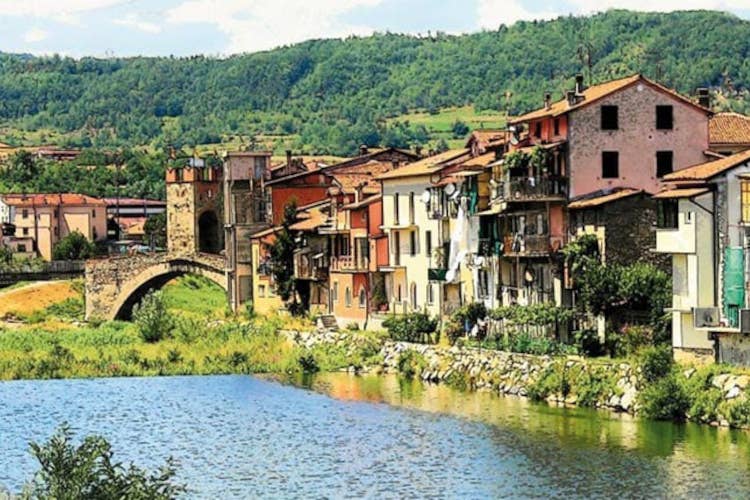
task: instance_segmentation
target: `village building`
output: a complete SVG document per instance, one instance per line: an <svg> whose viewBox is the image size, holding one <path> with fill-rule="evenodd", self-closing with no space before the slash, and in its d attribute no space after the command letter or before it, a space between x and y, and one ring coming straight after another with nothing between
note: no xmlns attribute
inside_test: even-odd
<svg viewBox="0 0 750 500"><path fill-rule="evenodd" d="M711 152L724 156L732 155L750 148L750 117L734 112L721 112L712 116L709 125L709 139Z"/></svg>
<svg viewBox="0 0 750 500"><path fill-rule="evenodd" d="M121 198L103 198L107 206L108 228L107 235L110 240L126 240L143 241L145 236L145 224L149 217L160 214L166 213L166 202L161 200L120 197Z"/></svg>
<svg viewBox="0 0 750 500"><path fill-rule="evenodd" d="M749 282L747 249L750 245L750 151L744 151L724 158L694 166L664 177L666 188L654 196L659 205L656 251L671 255L673 288L672 321L673 348L677 359L704 360L750 365L750 343L745 335L750 332L750 323L748 287Z"/></svg>
<svg viewBox="0 0 750 500"><path fill-rule="evenodd" d="M38 256L47 261L52 260L54 247L62 239L74 232L78 232L92 242L104 240L107 235L107 223L106 204L103 200L83 195L68 193L58 194L6 194L0 196L0 214L3 218L3 223L13 226L16 232L10 237L5 237L6 245L19 254Z"/></svg>

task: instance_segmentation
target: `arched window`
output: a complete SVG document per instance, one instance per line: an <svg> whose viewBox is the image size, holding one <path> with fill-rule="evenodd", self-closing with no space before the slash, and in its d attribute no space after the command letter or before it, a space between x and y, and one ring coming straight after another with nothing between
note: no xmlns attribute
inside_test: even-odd
<svg viewBox="0 0 750 500"><path fill-rule="evenodd" d="M366 292L364 287L361 287L359 291L358 298L358 304L360 308L365 308L366 306Z"/></svg>
<svg viewBox="0 0 750 500"><path fill-rule="evenodd" d="M427 295L427 303L430 304L434 304L434 291L433 284L429 283L431 284L427 284L426 297Z"/></svg>
<svg viewBox="0 0 750 500"><path fill-rule="evenodd" d="M410 289L410 293L411 303L412 308L417 309L417 288L416 284L412 282Z"/></svg>
<svg viewBox="0 0 750 500"><path fill-rule="evenodd" d="M351 307L352 303L352 295L350 287L347 286L345 290L345 306L347 307Z"/></svg>

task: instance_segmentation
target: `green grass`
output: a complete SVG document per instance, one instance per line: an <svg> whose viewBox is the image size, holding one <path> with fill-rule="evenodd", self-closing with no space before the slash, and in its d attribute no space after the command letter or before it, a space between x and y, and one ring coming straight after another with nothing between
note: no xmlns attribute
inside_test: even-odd
<svg viewBox="0 0 750 500"><path fill-rule="evenodd" d="M219 319L225 317L227 309L227 300L225 291L209 279L197 276L189 275L180 277L163 287L163 295L169 310L177 314L199 318Z"/></svg>
<svg viewBox="0 0 750 500"><path fill-rule="evenodd" d="M418 111L392 118L391 121L408 121L414 125L424 125L431 135L440 134L451 134L453 124L457 121L461 121L467 124L471 130L483 128L490 129L500 129L505 127L507 117L504 112L488 111L477 112L473 106L466 106L443 109L434 114L422 111Z"/></svg>

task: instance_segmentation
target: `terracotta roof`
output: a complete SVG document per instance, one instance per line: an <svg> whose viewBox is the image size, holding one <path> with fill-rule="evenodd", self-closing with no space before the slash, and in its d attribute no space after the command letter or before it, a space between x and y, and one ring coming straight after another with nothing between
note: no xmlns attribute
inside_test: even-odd
<svg viewBox="0 0 750 500"><path fill-rule="evenodd" d="M2 198L7 205L32 207L53 206L63 205L68 206L106 206L107 204L104 200L80 194L66 193L58 194L8 194L2 195Z"/></svg>
<svg viewBox="0 0 750 500"><path fill-rule="evenodd" d="M352 193L360 186L364 184L364 192L371 194L380 192L380 183L375 180L379 175L394 170L393 163L389 162L371 160L366 163L359 165L344 168L331 174L336 181L341 187L345 193Z"/></svg>
<svg viewBox="0 0 750 500"><path fill-rule="evenodd" d="M571 210L593 208L597 207L638 194L644 193L644 191L631 188L624 188L613 192L605 193L600 193L590 197L578 199L570 203L567 207Z"/></svg>
<svg viewBox="0 0 750 500"><path fill-rule="evenodd" d="M669 181L692 180L707 180L737 166L750 161L750 149L742 152L716 160L679 170L664 176L663 181Z"/></svg>
<svg viewBox="0 0 750 500"><path fill-rule="evenodd" d="M377 195L368 197L358 202L348 204L341 207L342 210L349 210L361 208L369 205L375 202L382 200L382 193Z"/></svg>
<svg viewBox="0 0 750 500"><path fill-rule="evenodd" d="M290 226L290 230L303 231L311 231L326 224L328 220L328 215L324 213L319 209L313 209L309 211L310 217L294 224Z"/></svg>
<svg viewBox="0 0 750 500"><path fill-rule="evenodd" d="M487 166L496 160L496 152L490 152L471 158L464 162L459 165L464 169L470 169L473 167L479 168L483 168Z"/></svg>
<svg viewBox="0 0 750 500"><path fill-rule="evenodd" d="M396 169L376 177L377 180L383 180L408 177L429 175L438 171L448 163L470 153L469 149L458 149L456 150L450 150L421 160Z"/></svg>
<svg viewBox="0 0 750 500"><path fill-rule="evenodd" d="M505 130L499 129L477 129L472 132L466 143L466 147L469 148L472 142L476 142L482 145L487 145L491 143L499 143L503 142L505 135Z"/></svg>
<svg viewBox="0 0 750 500"><path fill-rule="evenodd" d="M678 188L662 191L653 196L653 198L658 199L667 199L690 198L709 192L708 188L699 188Z"/></svg>
<svg viewBox="0 0 750 500"><path fill-rule="evenodd" d="M624 89L638 82L642 82L656 89L669 94L673 97L678 99L692 106L700 109L710 114L710 110L701 106L673 90L663 86L639 74L636 74L631 76L595 85L585 88L582 94L583 98L578 102L570 107L566 97L551 104L549 109L543 107L531 112L509 120L508 124L514 124L549 117L554 117L562 115L574 110L579 109L594 103L614 93Z"/></svg>
<svg viewBox="0 0 750 500"><path fill-rule="evenodd" d="M709 123L709 140L710 144L746 144L750 145L750 117L738 113L728 112L723 112L713 116Z"/></svg>

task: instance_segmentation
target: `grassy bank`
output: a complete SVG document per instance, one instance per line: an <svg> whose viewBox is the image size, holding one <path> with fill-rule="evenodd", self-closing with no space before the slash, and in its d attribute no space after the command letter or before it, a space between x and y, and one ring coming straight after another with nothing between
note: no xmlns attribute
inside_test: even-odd
<svg viewBox="0 0 750 500"><path fill-rule="evenodd" d="M330 371L348 367L351 361L373 355L372 350L349 350L334 346L316 346L310 349L303 349L278 332L283 328L313 328L308 321L277 317L251 319L228 314L223 291L208 281L193 277L184 277L166 286L162 295L172 322L168 334L158 342L146 342L135 323L114 321L97 324L82 323L83 301L81 294L67 295L62 301L31 309L25 296L23 304L7 303L7 307L25 311L12 315L24 322L0 326L0 380L84 377L251 373L288 373L319 370ZM66 287L81 290L75 284Z"/></svg>

